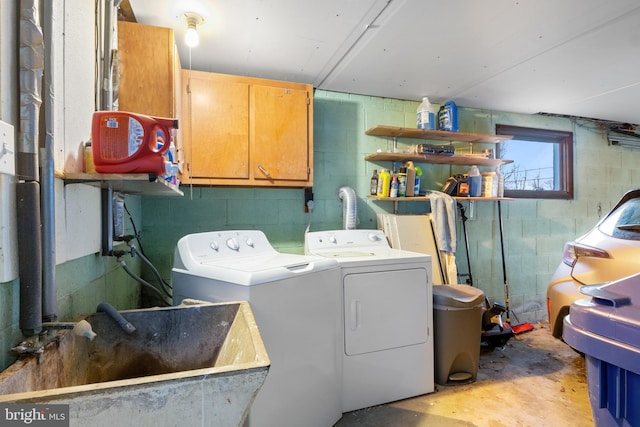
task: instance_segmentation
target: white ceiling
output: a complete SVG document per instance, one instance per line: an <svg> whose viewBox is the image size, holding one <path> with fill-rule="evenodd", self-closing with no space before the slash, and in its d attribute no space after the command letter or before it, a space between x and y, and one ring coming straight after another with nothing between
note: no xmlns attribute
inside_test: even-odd
<svg viewBox="0 0 640 427"><path fill-rule="evenodd" d="M619 122L640 123L640 2L636 0L447 0L128 0L139 23L174 28L183 68L308 83L319 89L419 101L424 95L437 104L453 99L460 106L524 113L546 113L586 117ZM183 41L186 24L183 17L184 11L196 11L204 17L204 23L199 27L200 45L189 52Z"/></svg>

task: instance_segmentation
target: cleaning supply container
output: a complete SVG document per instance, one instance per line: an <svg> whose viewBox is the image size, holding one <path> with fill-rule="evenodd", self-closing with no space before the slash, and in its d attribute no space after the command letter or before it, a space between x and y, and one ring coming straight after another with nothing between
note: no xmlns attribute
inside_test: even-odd
<svg viewBox="0 0 640 427"><path fill-rule="evenodd" d="M597 427L608 426L640 426L640 407L637 400L640 395L640 312L640 274L636 274L608 284L583 286L579 290L589 299L577 300L570 307L569 315L563 321L563 340L576 350L585 354L589 395L594 423Z"/></svg>
<svg viewBox="0 0 640 427"><path fill-rule="evenodd" d="M482 188L482 177L477 166L473 165L470 168L467 174L468 178L469 186L469 197L480 197Z"/></svg>
<svg viewBox="0 0 640 427"><path fill-rule="evenodd" d="M448 101L439 108L438 115L438 129L444 131L455 132L459 132L457 107L454 101Z"/></svg>
<svg viewBox="0 0 640 427"><path fill-rule="evenodd" d="M92 151L95 168L98 173L153 173L159 176L172 174L172 163L166 156L173 143L173 135L178 126L178 119L153 117L136 113L116 111L98 111L93 113L92 128Z"/></svg>
<svg viewBox="0 0 640 427"><path fill-rule="evenodd" d="M433 285L433 292L435 374L435 383L442 385L463 384L476 381L477 376L480 352L480 344L482 329L482 308L484 300L484 291L467 285Z"/></svg>
<svg viewBox="0 0 640 427"><path fill-rule="evenodd" d="M391 177L390 170L382 169L378 176L378 184L377 197L389 197L390 191Z"/></svg>
<svg viewBox="0 0 640 427"><path fill-rule="evenodd" d="M417 129L433 130L436 128L433 109L427 97L423 97L422 102L418 107L416 115L417 121Z"/></svg>

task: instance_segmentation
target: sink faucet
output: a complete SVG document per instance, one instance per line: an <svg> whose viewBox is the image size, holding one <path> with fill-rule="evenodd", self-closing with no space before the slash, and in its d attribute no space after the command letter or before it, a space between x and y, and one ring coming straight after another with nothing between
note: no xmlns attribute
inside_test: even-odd
<svg viewBox="0 0 640 427"><path fill-rule="evenodd" d="M92 329L90 323L83 319L78 322L46 322L41 325L44 330L52 330L71 329L76 335L81 336L87 337L91 342L96 337L96 333Z"/></svg>
<svg viewBox="0 0 640 427"><path fill-rule="evenodd" d="M112 318L120 327L123 330L128 334L130 334L136 331L135 326L125 319L114 307L107 303L103 302L97 306L97 312L104 312Z"/></svg>
<svg viewBox="0 0 640 427"><path fill-rule="evenodd" d="M38 361L40 362L44 353L44 348L51 341L59 339L57 335L48 334L53 331L66 329L73 330L74 334L88 338L90 342L96 337L96 333L92 329L90 323L83 319L78 322L46 322L42 323L42 333L29 337L10 350L19 357L29 354L34 354L38 356Z"/></svg>

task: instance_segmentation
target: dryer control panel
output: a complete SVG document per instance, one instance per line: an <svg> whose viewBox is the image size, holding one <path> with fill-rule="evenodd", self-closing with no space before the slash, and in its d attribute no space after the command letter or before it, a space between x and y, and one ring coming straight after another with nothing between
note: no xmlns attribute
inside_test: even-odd
<svg viewBox="0 0 640 427"><path fill-rule="evenodd" d="M349 249L361 251L366 248L390 249L390 246L383 231L381 230L374 230L361 229L357 230L338 230L311 232L306 233L305 238L305 253L315 253L319 251L332 250L348 251Z"/></svg>

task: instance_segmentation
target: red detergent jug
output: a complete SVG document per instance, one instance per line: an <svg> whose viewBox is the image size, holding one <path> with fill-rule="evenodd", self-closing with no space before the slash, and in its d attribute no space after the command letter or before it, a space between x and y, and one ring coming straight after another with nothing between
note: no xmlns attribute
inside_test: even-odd
<svg viewBox="0 0 640 427"><path fill-rule="evenodd" d="M153 173L161 176L166 174L166 160L164 155L171 147L174 130L178 128L178 119L154 117L136 113L117 111L98 111L93 113L92 128L92 148L95 170L100 173Z"/></svg>

